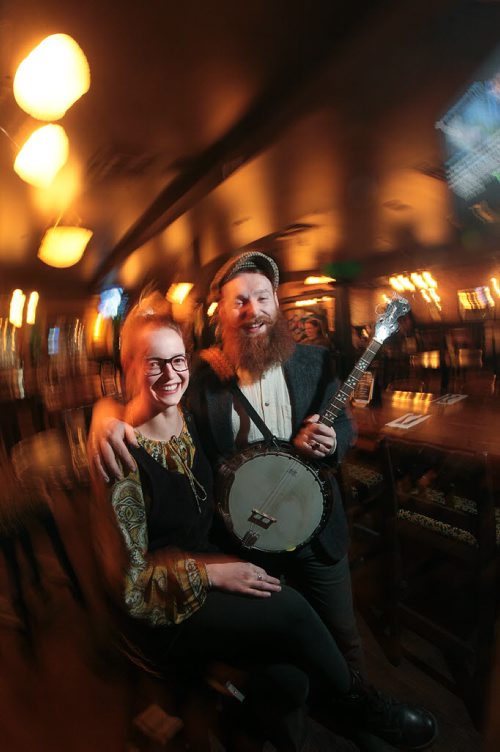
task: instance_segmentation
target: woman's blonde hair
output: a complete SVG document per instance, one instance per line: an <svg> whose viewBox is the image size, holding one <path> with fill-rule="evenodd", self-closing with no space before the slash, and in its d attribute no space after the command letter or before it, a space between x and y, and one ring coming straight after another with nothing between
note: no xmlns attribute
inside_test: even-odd
<svg viewBox="0 0 500 752"><path fill-rule="evenodd" d="M172 330L177 333L186 345L186 337L183 328L172 319L169 304L157 289L143 293L138 302L129 312L122 327L120 338L120 357L125 379L126 395L131 398L136 375L135 360L138 352L137 347L137 339L140 333L146 328L160 328L164 327Z"/></svg>

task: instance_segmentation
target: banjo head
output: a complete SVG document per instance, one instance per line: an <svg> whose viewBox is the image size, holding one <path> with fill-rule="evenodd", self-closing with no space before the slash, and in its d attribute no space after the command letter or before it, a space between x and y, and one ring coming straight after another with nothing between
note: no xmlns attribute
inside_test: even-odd
<svg viewBox="0 0 500 752"><path fill-rule="evenodd" d="M307 463L289 450L261 445L251 447L232 459L231 464L222 469L222 486L220 498L220 506L225 523L234 536L246 547L268 552L281 552L294 549L307 543L321 528L326 519L331 501L328 492L330 484L323 481L317 468Z"/></svg>

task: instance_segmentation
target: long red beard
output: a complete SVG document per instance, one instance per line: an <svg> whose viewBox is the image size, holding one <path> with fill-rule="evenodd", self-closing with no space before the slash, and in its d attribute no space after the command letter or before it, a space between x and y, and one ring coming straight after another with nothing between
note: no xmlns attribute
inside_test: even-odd
<svg viewBox="0 0 500 752"><path fill-rule="evenodd" d="M222 328L223 348L225 354L235 369L242 368L254 376L259 377L271 367L281 364L291 356L295 347L295 343L289 330L287 322L284 316L279 311L276 319L272 324L268 318L264 319L268 325L268 330L263 334L248 337L241 329Z"/></svg>

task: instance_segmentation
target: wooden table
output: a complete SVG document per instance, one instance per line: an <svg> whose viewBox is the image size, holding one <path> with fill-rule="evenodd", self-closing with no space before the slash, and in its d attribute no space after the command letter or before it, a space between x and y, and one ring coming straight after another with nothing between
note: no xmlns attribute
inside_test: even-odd
<svg viewBox="0 0 500 752"><path fill-rule="evenodd" d="M381 406L360 408L353 408L353 415L358 428L360 439L377 441L385 436L419 442L427 442L451 449L485 451L500 456L500 401L499 397L477 398L469 396L454 404L444 405L437 402L439 396L422 393L409 393L387 392L383 394ZM423 421L407 428L394 428L386 425L408 413L429 417Z"/></svg>

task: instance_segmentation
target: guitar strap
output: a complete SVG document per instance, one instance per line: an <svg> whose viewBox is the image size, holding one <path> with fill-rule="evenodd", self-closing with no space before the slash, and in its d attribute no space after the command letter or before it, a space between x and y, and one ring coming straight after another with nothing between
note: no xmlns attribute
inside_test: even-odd
<svg viewBox="0 0 500 752"><path fill-rule="evenodd" d="M228 383L229 387L235 398L263 435L265 440L271 442L276 439L265 423L238 386L236 379L232 378Z"/></svg>

